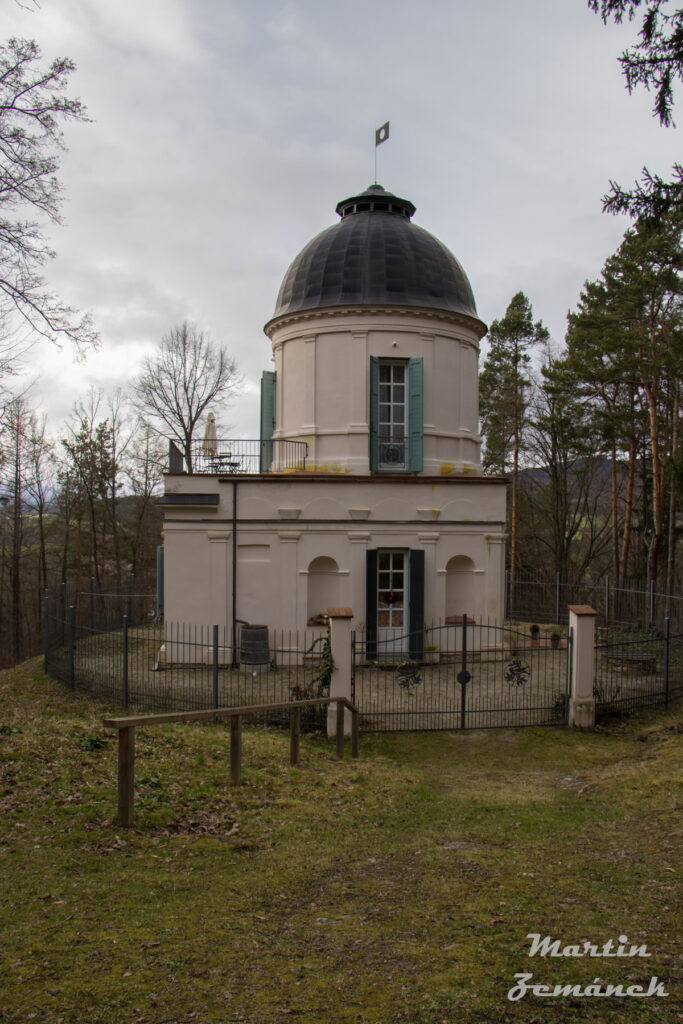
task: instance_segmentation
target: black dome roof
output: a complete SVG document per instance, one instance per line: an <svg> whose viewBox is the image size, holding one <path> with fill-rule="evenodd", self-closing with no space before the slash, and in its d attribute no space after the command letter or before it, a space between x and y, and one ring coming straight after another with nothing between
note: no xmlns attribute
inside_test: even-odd
<svg viewBox="0 0 683 1024"><path fill-rule="evenodd" d="M321 232L307 244L290 266L281 285L273 318L304 311L341 306L373 305L414 306L458 313L477 318L475 302L471 287L462 267L445 245L427 231L411 223L415 207L409 201L396 197L376 183L359 195L342 201L335 207L342 221Z"/></svg>

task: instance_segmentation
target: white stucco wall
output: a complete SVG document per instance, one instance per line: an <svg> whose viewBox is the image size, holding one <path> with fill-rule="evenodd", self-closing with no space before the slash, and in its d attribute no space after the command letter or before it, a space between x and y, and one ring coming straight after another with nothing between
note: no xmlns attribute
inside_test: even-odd
<svg viewBox="0 0 683 1024"><path fill-rule="evenodd" d="M323 472L369 474L369 359L423 359L423 476L481 471L478 425L478 348L481 322L453 314L404 309L308 312L269 324L277 376L276 439L304 440L309 444L308 469Z"/></svg>
<svg viewBox="0 0 683 1024"><path fill-rule="evenodd" d="M503 619L505 481L473 476L375 478L315 475L234 477L168 475L165 492L189 503L165 509L165 616L167 621L230 625L232 621L233 492L237 493L237 582L236 618L284 629L303 629L313 610L309 607L309 566L318 558L335 560L336 604L353 608L356 624L365 621L366 589L366 551L373 548L423 549L425 553L425 622L432 622L451 614L467 613L480 621ZM449 587L448 567L458 558L472 562L467 592L471 607L456 609L447 605L447 594L453 595L452 579ZM191 504L191 494L218 494L218 504L210 508Z"/></svg>

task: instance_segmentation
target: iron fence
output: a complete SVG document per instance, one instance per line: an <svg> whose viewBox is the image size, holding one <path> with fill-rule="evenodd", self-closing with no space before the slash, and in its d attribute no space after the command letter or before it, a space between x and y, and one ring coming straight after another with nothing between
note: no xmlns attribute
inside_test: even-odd
<svg viewBox="0 0 683 1024"><path fill-rule="evenodd" d="M63 615L57 602L47 601L45 617L45 670L73 689L89 692L117 705L136 710L207 710L212 708L283 702L299 699L323 697L329 695L329 679L323 654L327 636L325 629L302 632L267 630L256 652L245 640L245 626L239 626L234 637L228 627L149 621L133 623L126 614L117 619L110 613L107 623L89 621L89 601L69 605ZM319 728L325 725L325 709L312 708L302 714L302 727ZM285 712L270 713L267 722L285 722Z"/></svg>
<svg viewBox="0 0 683 1024"><path fill-rule="evenodd" d="M565 583L559 573L552 577L536 573L517 574L513 583L509 571L505 573L505 619L544 623L559 623L564 619L568 605L589 605L597 612L597 621L600 625L625 624L655 626L663 631L665 619L669 618L675 632L683 632L683 596L665 594L656 589L655 580L630 582L619 588L609 576L597 581L587 581L579 583Z"/></svg>
<svg viewBox="0 0 683 1024"><path fill-rule="evenodd" d="M383 639L357 630L352 639L352 701L359 707L361 728L367 731L462 729L567 724L568 687L571 664L571 634L566 630L534 634L516 629L466 620L427 627L417 633ZM421 650L420 659L411 658L410 651Z"/></svg>
<svg viewBox="0 0 683 1024"><path fill-rule="evenodd" d="M113 704L137 710L197 710L328 697L332 666L328 629L285 631L241 624L234 634L225 626L160 622L154 616L155 596L131 592L109 594L65 584L46 594L44 633L45 670L72 688L87 691ZM567 717L573 643L571 632L556 627L483 624L461 617L405 635L352 633L352 699L360 711L362 729L369 731L485 728L565 724ZM672 630L667 619L664 628L599 626L595 651L594 689L597 715L665 705L683 695L683 632ZM311 709L303 721L304 728L325 728L325 710ZM260 720L269 724L287 724L278 711Z"/></svg>
<svg viewBox="0 0 683 1024"><path fill-rule="evenodd" d="M683 696L683 635L671 633L668 619L663 632L638 628L599 628L595 652L594 695L596 702L596 716L614 713L626 713L649 707L667 707L670 701Z"/></svg>
<svg viewBox="0 0 683 1024"><path fill-rule="evenodd" d="M70 615L69 609L73 607L76 624L94 632L105 631L121 627L123 616L127 616L129 626L155 622L157 595L152 593L139 592L135 574L131 572L121 585L109 580L99 587L94 577L80 581L66 581L51 587L45 592L45 622L59 620L62 624L62 633L67 630Z"/></svg>

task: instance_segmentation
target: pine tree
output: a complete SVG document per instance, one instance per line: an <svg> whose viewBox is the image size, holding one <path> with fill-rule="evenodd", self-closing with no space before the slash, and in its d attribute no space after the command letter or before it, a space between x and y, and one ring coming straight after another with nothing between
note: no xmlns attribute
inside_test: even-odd
<svg viewBox="0 0 683 1024"><path fill-rule="evenodd" d="M533 346L546 341L550 334L540 321L534 324L531 303L521 290L512 298L502 319L493 322L489 330L489 348L480 379L480 411L482 432L485 442L485 468L501 473L511 470L510 553L510 585L514 586L517 561L518 482L520 458L524 448L531 383L529 376L530 351Z"/></svg>
<svg viewBox="0 0 683 1024"><path fill-rule="evenodd" d="M568 338L570 358L580 372L584 393L598 396L603 405L602 433L610 443L613 461L628 442L630 461L634 460L639 443L635 433L640 418L646 426L650 501L649 522L642 524L647 538L647 578L656 580L659 554L664 536L667 480L677 453L680 409L680 384L683 373L683 250L681 242L682 213L672 212L660 221L643 221L627 232L617 252L607 260L599 281L586 284L577 313L570 315ZM626 562L622 554L620 573L623 577Z"/></svg>
<svg viewBox="0 0 683 1024"><path fill-rule="evenodd" d="M588 0L588 7L599 14L606 25L612 18L617 24L643 15L637 43L624 51L619 59L629 93L640 85L655 94L654 113L662 126L673 127L674 85L683 80L683 8L668 8L668 0ZM672 179L668 182L644 168L641 180L630 191L621 189L614 181L610 182L612 192L603 198L603 208L614 213L626 212L635 217L660 219L669 211L683 208L683 165L675 163L673 169Z"/></svg>

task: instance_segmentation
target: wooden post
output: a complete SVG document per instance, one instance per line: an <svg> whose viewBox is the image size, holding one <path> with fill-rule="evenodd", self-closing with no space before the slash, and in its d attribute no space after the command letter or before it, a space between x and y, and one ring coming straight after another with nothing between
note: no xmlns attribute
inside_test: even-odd
<svg viewBox="0 0 683 1024"><path fill-rule="evenodd" d="M118 749L118 821L124 827L132 827L134 819L134 768L135 728L151 725L190 721L208 721L226 717L230 717L230 761L231 783L236 786L241 784L242 736L242 716L253 712L288 709L290 713L290 761L293 766L299 762L301 708L305 706L333 706L331 713L336 719L336 754L341 761L344 755L344 731L347 712L351 720L352 757L358 757L359 714L356 708L349 705L345 698L337 699L319 698L303 701L174 712L105 718L102 725L106 728L116 728L119 734Z"/></svg>
<svg viewBox="0 0 683 1024"><path fill-rule="evenodd" d="M118 819L121 826L127 828L132 827L134 820L135 732L135 726L119 727L118 762Z"/></svg>
<svg viewBox="0 0 683 1024"><path fill-rule="evenodd" d="M298 764L299 758L300 730L300 708L297 707L290 710L290 765L294 766Z"/></svg>
<svg viewBox="0 0 683 1024"><path fill-rule="evenodd" d="M242 742L241 719L241 715L230 715L230 758L231 784L235 786L241 785L241 764Z"/></svg>
<svg viewBox="0 0 683 1024"><path fill-rule="evenodd" d="M344 704L340 701L336 701L336 756L342 761L344 757L344 713L345 709Z"/></svg>
<svg viewBox="0 0 683 1024"><path fill-rule="evenodd" d="M352 711L352 747L351 754L352 758L359 758L359 715L357 710Z"/></svg>

